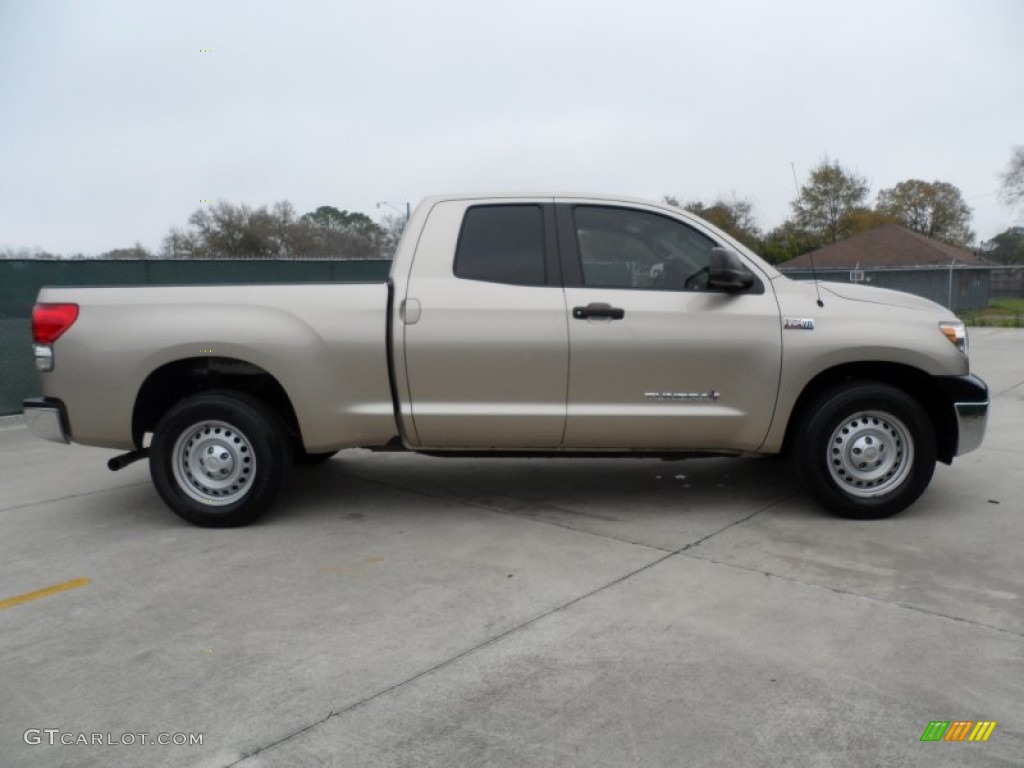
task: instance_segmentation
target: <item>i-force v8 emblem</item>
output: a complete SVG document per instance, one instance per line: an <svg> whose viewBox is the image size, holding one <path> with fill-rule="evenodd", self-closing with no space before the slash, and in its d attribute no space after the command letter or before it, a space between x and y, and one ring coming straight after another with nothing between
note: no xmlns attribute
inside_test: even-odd
<svg viewBox="0 0 1024 768"><path fill-rule="evenodd" d="M815 321L811 318L799 318L787 317L783 319L783 325L784 329L809 330L814 330L815 326Z"/></svg>

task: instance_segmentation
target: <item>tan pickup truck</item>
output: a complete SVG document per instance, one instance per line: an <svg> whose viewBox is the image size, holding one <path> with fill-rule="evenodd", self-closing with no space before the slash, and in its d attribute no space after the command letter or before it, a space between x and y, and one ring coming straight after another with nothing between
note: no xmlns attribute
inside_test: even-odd
<svg viewBox="0 0 1024 768"><path fill-rule="evenodd" d="M556 456L738 456L790 454L812 494L823 506L844 517L877 518L897 513L921 496L936 465L979 447L987 420L988 388L969 371L966 329L949 310L913 295L855 285L790 281L724 232L675 207L634 199L584 196L472 195L428 198L415 209L399 246L388 281L376 284L189 286L42 289L34 314L35 353L44 396L24 402L26 421L39 437L128 450L109 462L112 470L148 455L154 487L173 512L200 526L249 524L272 503L293 461L314 462L348 446L449 455Z"/></svg>

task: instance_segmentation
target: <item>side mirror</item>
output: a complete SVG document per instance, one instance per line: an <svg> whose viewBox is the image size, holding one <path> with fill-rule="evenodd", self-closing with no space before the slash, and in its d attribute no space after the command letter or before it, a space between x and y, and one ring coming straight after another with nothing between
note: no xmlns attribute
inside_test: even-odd
<svg viewBox="0 0 1024 768"><path fill-rule="evenodd" d="M740 292L748 289L754 284L754 276L744 265L736 252L725 248L717 247L712 249L708 272L708 288L723 290L729 292Z"/></svg>

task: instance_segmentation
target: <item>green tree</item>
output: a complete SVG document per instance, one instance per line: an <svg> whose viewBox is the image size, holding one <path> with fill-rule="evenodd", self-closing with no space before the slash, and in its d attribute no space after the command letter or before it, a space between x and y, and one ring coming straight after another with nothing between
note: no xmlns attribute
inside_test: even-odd
<svg viewBox="0 0 1024 768"><path fill-rule="evenodd" d="M762 238L753 211L753 205L751 201L734 197L727 199L720 196L710 203L699 201L691 201L681 206L676 197L667 196L663 199L668 204L680 207L699 216L730 235L748 247L756 250Z"/></svg>
<svg viewBox="0 0 1024 768"><path fill-rule="evenodd" d="M136 242L134 246L130 248L124 248L114 249L101 254L98 258L105 259L121 259L128 260L149 259L153 258L153 254L143 247L140 243Z"/></svg>
<svg viewBox="0 0 1024 768"><path fill-rule="evenodd" d="M1016 226L1008 229L992 238L988 243L984 255L988 259L1002 264L1013 265L1024 264L1024 227Z"/></svg>
<svg viewBox="0 0 1024 768"><path fill-rule="evenodd" d="M817 248L820 244L820 240L801 228L792 219L788 219L770 231L761 240L757 251L768 263L777 264L787 261Z"/></svg>
<svg viewBox="0 0 1024 768"><path fill-rule="evenodd" d="M888 223L898 223L893 217L876 209L864 207L858 207L848 211L844 219L844 231L850 236L873 229Z"/></svg>
<svg viewBox="0 0 1024 768"><path fill-rule="evenodd" d="M299 221L309 229L317 255L341 256L356 259L369 259L380 258L388 243L388 232L366 215L361 213L342 210L329 206L320 206L315 211L305 214Z"/></svg>
<svg viewBox="0 0 1024 768"><path fill-rule="evenodd" d="M801 187L798 196L791 204L794 215L794 224L820 243L835 242L851 234L848 216L854 211L863 207L868 194L869 187L866 179L841 167L838 161L831 161L826 157L811 171L808 183Z"/></svg>
<svg viewBox="0 0 1024 768"><path fill-rule="evenodd" d="M1010 161L1005 171L1002 175L1002 197L1009 206L1020 206L1024 209L1024 146L1018 146L1013 149Z"/></svg>
<svg viewBox="0 0 1024 768"><path fill-rule="evenodd" d="M876 208L880 213L891 217L908 228L930 237L959 246L966 246L974 240L974 234L970 229L971 211L958 188L946 182L927 182L917 179L908 179L879 192Z"/></svg>
<svg viewBox="0 0 1024 768"><path fill-rule="evenodd" d="M327 231L348 232L365 235L374 234L379 228L373 220L365 214L343 210L330 206L320 206L315 211L306 214L302 217L303 221L319 229Z"/></svg>

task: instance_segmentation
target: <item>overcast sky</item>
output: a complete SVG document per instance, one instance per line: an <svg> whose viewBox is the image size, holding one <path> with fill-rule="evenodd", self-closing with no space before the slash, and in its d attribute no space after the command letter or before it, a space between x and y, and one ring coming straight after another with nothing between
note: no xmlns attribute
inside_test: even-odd
<svg viewBox="0 0 1024 768"><path fill-rule="evenodd" d="M259 206L287 198L301 214L324 204L379 216L374 204L385 199L399 206L437 192L536 189L619 193L652 198L704 199L732 194L753 200L760 225L770 229L787 216L794 193L793 166L800 180L825 154L868 178L873 192L908 178L948 181L961 189L974 211L974 229L983 240L1018 222L995 194L1014 145L1024 144L1024 3L1020 0L734 0L455 0L190 2L0 0L0 246L93 254L139 242L151 250L207 198Z"/></svg>

